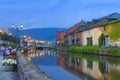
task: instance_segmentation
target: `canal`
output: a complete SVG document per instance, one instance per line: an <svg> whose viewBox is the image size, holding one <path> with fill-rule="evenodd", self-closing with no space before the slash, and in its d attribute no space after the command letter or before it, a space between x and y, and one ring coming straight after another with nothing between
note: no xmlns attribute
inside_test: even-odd
<svg viewBox="0 0 120 80"><path fill-rule="evenodd" d="M35 65L45 72L47 74L53 78L55 80L116 80L120 79L120 58L105 57L101 56L89 55L74 53L57 52L56 52L52 50L38 50L31 53L29 53L27 57L29 61L30 61Z"/></svg>

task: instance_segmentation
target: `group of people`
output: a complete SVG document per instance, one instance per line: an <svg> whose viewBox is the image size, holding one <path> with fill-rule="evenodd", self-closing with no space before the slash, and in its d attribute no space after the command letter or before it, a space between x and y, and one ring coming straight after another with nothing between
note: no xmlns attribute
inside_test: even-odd
<svg viewBox="0 0 120 80"><path fill-rule="evenodd" d="M0 46L0 53L3 55L10 55L12 50L12 47L10 46Z"/></svg>

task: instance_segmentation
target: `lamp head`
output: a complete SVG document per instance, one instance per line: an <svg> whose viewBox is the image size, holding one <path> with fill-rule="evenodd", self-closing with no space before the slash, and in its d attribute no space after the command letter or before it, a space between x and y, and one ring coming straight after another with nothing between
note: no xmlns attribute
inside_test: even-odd
<svg viewBox="0 0 120 80"><path fill-rule="evenodd" d="M20 27L20 29L23 29L23 24L21 24Z"/></svg>
<svg viewBox="0 0 120 80"><path fill-rule="evenodd" d="M15 27L13 23L12 25L12 29L16 28Z"/></svg>

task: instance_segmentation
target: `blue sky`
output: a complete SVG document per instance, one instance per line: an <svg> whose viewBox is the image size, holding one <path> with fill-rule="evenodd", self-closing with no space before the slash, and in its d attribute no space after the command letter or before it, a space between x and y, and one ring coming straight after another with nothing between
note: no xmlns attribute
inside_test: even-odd
<svg viewBox="0 0 120 80"><path fill-rule="evenodd" d="M89 21L95 18L103 17L104 16L110 14L114 12L116 12L120 13L120 0L0 0L0 26L5 26L10 27L13 22L17 27L18 25L22 23L25 27L26 29L31 28L36 28L51 27L55 27L68 28L77 23L82 19L86 21Z"/></svg>

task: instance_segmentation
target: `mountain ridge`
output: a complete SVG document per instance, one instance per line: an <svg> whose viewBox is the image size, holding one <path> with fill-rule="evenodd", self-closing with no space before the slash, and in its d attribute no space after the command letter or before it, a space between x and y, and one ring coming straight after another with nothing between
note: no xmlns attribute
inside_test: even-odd
<svg viewBox="0 0 120 80"><path fill-rule="evenodd" d="M29 29L19 30L18 32L19 36L23 35L27 35L30 36L35 39L45 40L46 42L46 40L51 41L55 40L56 38L56 32L59 30L65 31L67 29L65 28L31 28L33 29ZM12 32L13 36L16 36L16 30L10 29L10 32Z"/></svg>

